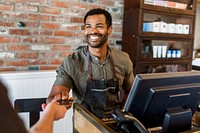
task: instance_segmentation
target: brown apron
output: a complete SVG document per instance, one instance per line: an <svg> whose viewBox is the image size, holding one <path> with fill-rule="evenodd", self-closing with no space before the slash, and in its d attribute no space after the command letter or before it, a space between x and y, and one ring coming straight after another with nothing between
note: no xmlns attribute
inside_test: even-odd
<svg viewBox="0 0 200 133"><path fill-rule="evenodd" d="M122 103L120 99L119 101L119 90L120 92L118 80L115 73L114 65L113 60L111 54L110 57L111 63L113 70L114 79L106 80L108 81L102 80L93 80L92 75L92 68L90 56L90 52L88 50L87 54L88 64L88 78L87 82L86 91L83 100L81 104L94 114L99 118L101 119L106 117L110 117L111 113L116 109L122 108L121 107Z"/></svg>

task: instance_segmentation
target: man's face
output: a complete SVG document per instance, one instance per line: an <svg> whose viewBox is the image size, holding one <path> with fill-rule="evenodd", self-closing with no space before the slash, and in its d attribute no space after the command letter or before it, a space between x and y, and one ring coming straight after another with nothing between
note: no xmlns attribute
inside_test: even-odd
<svg viewBox="0 0 200 133"><path fill-rule="evenodd" d="M90 15L92 16L88 16L86 20L85 27L85 35L87 43L91 46L90 47L94 48L98 48L105 44L107 44L108 40L108 36L110 35L112 31L112 27L107 27L106 20L104 15Z"/></svg>

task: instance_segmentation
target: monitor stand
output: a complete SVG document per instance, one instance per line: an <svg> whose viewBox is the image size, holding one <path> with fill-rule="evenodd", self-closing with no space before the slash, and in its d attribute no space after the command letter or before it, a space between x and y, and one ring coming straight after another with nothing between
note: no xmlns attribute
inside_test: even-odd
<svg viewBox="0 0 200 133"><path fill-rule="evenodd" d="M165 114L164 120L162 128L162 133L170 133L174 132L172 133L180 132L184 131L191 130L191 125L192 113L191 109L185 109L181 107L177 107L179 108L172 108L168 109L166 113Z"/></svg>

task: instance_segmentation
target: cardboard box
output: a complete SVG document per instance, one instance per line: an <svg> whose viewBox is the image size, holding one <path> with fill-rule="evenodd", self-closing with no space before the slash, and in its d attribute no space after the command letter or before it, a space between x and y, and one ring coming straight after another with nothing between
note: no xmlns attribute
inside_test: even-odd
<svg viewBox="0 0 200 133"><path fill-rule="evenodd" d="M182 34L183 28L182 30L183 25L181 24L175 24L175 26L174 33L181 34Z"/></svg>
<svg viewBox="0 0 200 133"><path fill-rule="evenodd" d="M175 24L173 23L168 23L167 26L167 33L174 33Z"/></svg>
<svg viewBox="0 0 200 133"><path fill-rule="evenodd" d="M165 1L161 0L154 0L154 5L161 6L165 6Z"/></svg>
<svg viewBox="0 0 200 133"><path fill-rule="evenodd" d="M147 4L154 4L154 0L144 0L144 3Z"/></svg>
<svg viewBox="0 0 200 133"><path fill-rule="evenodd" d="M150 25L150 31L155 32L161 32L159 31L160 27L160 22L151 22Z"/></svg>
<svg viewBox="0 0 200 133"><path fill-rule="evenodd" d="M176 2L168 1L166 1L165 4L166 7L169 7L176 8Z"/></svg>
<svg viewBox="0 0 200 133"><path fill-rule="evenodd" d="M167 23L166 23L162 21L160 21L159 24L159 32L161 32L166 33L167 31Z"/></svg>
<svg viewBox="0 0 200 133"><path fill-rule="evenodd" d="M181 3L176 2L176 8L181 9L186 9L187 8L187 4Z"/></svg>
<svg viewBox="0 0 200 133"><path fill-rule="evenodd" d="M185 24L182 26L182 33L185 34L189 34L189 25Z"/></svg>

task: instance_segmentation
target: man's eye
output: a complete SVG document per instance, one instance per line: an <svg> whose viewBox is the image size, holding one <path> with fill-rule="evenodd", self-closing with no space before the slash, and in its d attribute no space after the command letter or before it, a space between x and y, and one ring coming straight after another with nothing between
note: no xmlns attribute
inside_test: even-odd
<svg viewBox="0 0 200 133"><path fill-rule="evenodd" d="M90 26L85 26L85 30L86 29L90 28Z"/></svg>
<svg viewBox="0 0 200 133"><path fill-rule="evenodd" d="M97 28L103 28L103 26L97 26Z"/></svg>

